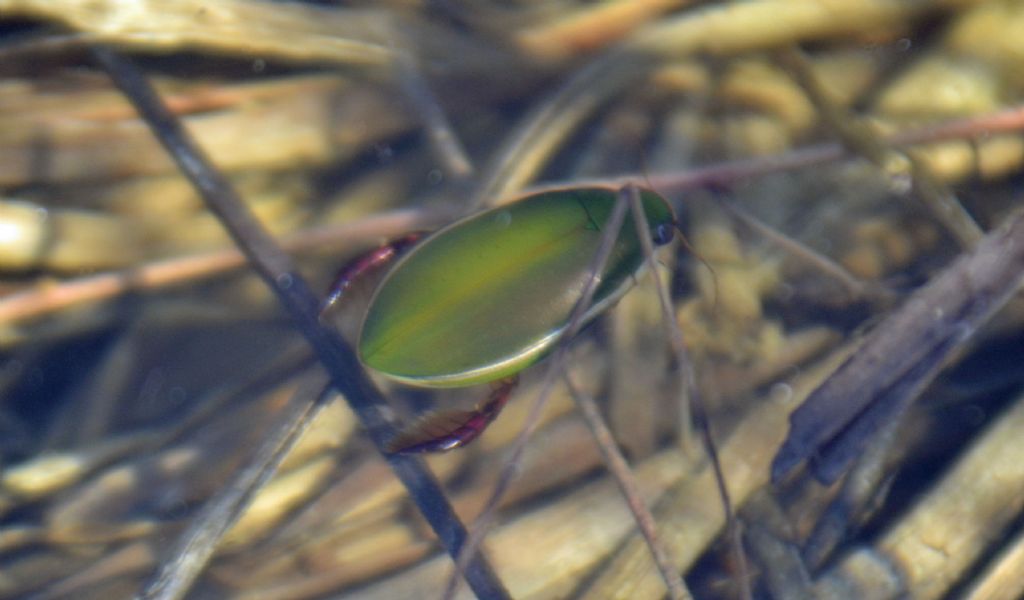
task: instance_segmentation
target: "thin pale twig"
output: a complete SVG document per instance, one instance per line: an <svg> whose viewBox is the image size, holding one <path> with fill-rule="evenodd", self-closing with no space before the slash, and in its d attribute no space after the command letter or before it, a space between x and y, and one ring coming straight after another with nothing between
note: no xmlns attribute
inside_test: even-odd
<svg viewBox="0 0 1024 600"><path fill-rule="evenodd" d="M48 281L31 286L0 298L0 323L7 324L45 316L51 313L90 302L97 302L132 292L150 291L214 276L245 266L246 258L236 247L154 261L137 267L82 276L56 283ZM281 242L282 247L292 252L302 252L371 242L383 238L389 238L413 230L426 229L444 222L450 215L432 211L402 209L377 215L349 223L309 228L287 235Z"/></svg>
<svg viewBox="0 0 1024 600"><path fill-rule="evenodd" d="M590 275L578 301L574 307L565 330L552 357L548 359L548 363L537 398L531 406L521 431L513 443L511 451L500 472L494 489L480 514L471 525L469 536L464 545L461 554L456 561L456 568L445 589L443 598L450 599L454 596L458 582L458 575L473 557L495 518L498 505L511 484L521 461L524 450L537 426L549 399L556 379L563 370L570 343L582 325L583 317L590 306L599 282L599 274L604 270L622 226L628 205L621 191L606 225L600 244L590 267Z"/></svg>
<svg viewBox="0 0 1024 600"><path fill-rule="evenodd" d="M741 532L732 503L726 480L708 418L708 412L696 384L696 375L680 328L674 314L668 292L657 273L657 263L652 242L648 234L649 226L641 204L639 192L635 186L627 186L631 209L646 259L658 293L663 319L669 331L669 339L684 381L681 392L687 396L694 421L700 433L705 451L710 462L725 516L727 531L736 563L742 598L748 600L752 598L746 558L743 549Z"/></svg>
<svg viewBox="0 0 1024 600"><path fill-rule="evenodd" d="M457 136L437 98L422 75L412 54L400 45L400 35L396 28L390 27L389 37L394 55L393 63L396 70L398 84L418 115L434 151L450 178L457 183L465 183L474 173L474 168L471 160Z"/></svg>
<svg viewBox="0 0 1024 600"><path fill-rule="evenodd" d="M206 503L191 521L187 530L179 537L170 554L172 559L164 563L141 598L164 598L183 597L216 551L223 537L237 521L258 491L270 480L284 459L332 398L331 389L326 377L318 373L310 378L294 393L274 431L264 440L248 464L236 474L231 482Z"/></svg>
<svg viewBox="0 0 1024 600"><path fill-rule="evenodd" d="M592 398L578 390L567 373L563 377L576 404L580 409L605 459L605 463L619 487L643 537L648 545L657 567L668 589L670 597L676 600L693 598L682 577L677 571L676 562L668 548L659 539L656 532L656 523L640 492L638 485L627 462Z"/></svg>
<svg viewBox="0 0 1024 600"><path fill-rule="evenodd" d="M852 299L864 299L881 303L887 303L895 300L895 293L879 284L859 279L830 258L808 247L797 240L783 234L768 226L747 211L725 198L716 197L716 201L728 211L736 220L774 244L793 257L815 268L841 285Z"/></svg>
<svg viewBox="0 0 1024 600"><path fill-rule="evenodd" d="M651 186L664 192L676 192L690 189L731 184L739 180L781 172L797 170L856 156L841 143L832 142L803 147L778 155L722 162L708 166L673 173L649 175L648 180ZM983 116L955 120L932 126L901 131L891 135L882 135L883 142L892 146L900 147L958 139L969 139L1001 133L1015 132L1024 129L1024 105ZM606 185L620 183L633 177L629 175L622 177L581 182L580 185Z"/></svg>

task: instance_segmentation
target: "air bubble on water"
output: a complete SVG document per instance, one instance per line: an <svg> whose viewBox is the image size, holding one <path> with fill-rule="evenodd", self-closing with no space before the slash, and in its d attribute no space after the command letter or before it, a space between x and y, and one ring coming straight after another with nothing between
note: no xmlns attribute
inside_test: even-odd
<svg viewBox="0 0 1024 600"><path fill-rule="evenodd" d="M187 392L182 386L173 386L168 392L168 401L173 404L183 404L187 399Z"/></svg>
<svg viewBox="0 0 1024 600"><path fill-rule="evenodd" d="M770 392L770 396L774 402L781 404L786 405L792 402L794 395L793 387L787 383L779 382L771 386Z"/></svg>
<svg viewBox="0 0 1024 600"><path fill-rule="evenodd" d="M390 162L393 158L395 153L393 148L389 145L383 144L376 144L374 147L374 151L378 160L382 162Z"/></svg>
<svg viewBox="0 0 1024 600"><path fill-rule="evenodd" d="M498 225L503 227L507 227L511 225L513 218L510 210L501 210L496 213L494 218Z"/></svg>

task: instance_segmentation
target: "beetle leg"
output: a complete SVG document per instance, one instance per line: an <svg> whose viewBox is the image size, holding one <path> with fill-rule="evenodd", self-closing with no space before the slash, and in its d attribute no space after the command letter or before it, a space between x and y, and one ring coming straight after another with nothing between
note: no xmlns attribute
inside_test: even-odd
<svg viewBox="0 0 1024 600"><path fill-rule="evenodd" d="M486 400L471 410L454 409L437 411L429 413L401 432L389 444L389 451L393 453L403 453L442 452L464 446L477 438L496 417L508 401L519 377L515 376L492 383L491 393Z"/></svg>
<svg viewBox="0 0 1024 600"><path fill-rule="evenodd" d="M412 232L364 253L353 259L340 269L333 283L329 289L328 295L321 305L320 311L321 317L326 312L334 308L354 283L371 272L386 266L413 246L426 234L422 232Z"/></svg>

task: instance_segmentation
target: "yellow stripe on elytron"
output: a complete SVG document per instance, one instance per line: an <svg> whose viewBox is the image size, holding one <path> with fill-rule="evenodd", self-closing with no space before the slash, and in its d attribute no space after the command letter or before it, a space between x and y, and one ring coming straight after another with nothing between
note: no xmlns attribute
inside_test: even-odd
<svg viewBox="0 0 1024 600"><path fill-rule="evenodd" d="M389 378L411 386L433 388L461 387L478 383L485 383L497 379L496 374L517 365L516 371L532 364L532 360L544 355L545 351L557 342L568 326L567 323L520 353L499 362L463 373L439 377L408 377L387 373ZM635 285L637 277L629 277L611 294L588 309L581 320L581 324L587 323L612 305ZM600 283L599 276L595 285Z"/></svg>
<svg viewBox="0 0 1024 600"><path fill-rule="evenodd" d="M450 295L450 301L445 304L437 303L425 310L418 310L405 320L401 331L396 331L386 339L380 340L376 345L375 352L387 353L388 349L411 332L424 329L425 325L432 322L453 304L464 303L471 300L477 290L488 287L491 283L504 280L522 270L522 264L549 254L561 245L565 245L568 235L556 236L549 242L535 246L524 261L523 255L518 255L492 265L497 268L485 269L486 276L468 284L451 288L445 291ZM403 266L404 260L395 266L395 273ZM381 288L387 285L389 277L382 282ZM398 380L397 376L387 373ZM523 352L516 356L527 354ZM570 232L573 228L567 228ZM445 230L437 233L442 234Z"/></svg>

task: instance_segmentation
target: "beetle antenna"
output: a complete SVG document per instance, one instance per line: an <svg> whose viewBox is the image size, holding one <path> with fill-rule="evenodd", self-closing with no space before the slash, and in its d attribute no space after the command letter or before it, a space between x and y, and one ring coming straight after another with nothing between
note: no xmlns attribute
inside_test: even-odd
<svg viewBox="0 0 1024 600"><path fill-rule="evenodd" d="M683 245L689 253L707 268L712 278L712 310L717 311L719 292L718 280L717 273L711 265L690 243L678 219L673 219L673 225L678 232ZM663 194L652 184L647 167L647 161L646 152L641 147L640 152L640 160L642 168L642 174L647 187L662 196L667 197Z"/></svg>
<svg viewBox="0 0 1024 600"><path fill-rule="evenodd" d="M712 310L717 311L719 295L718 277L717 273L709 261L692 246L682 229L679 222L677 221L673 223L679 234L682 245L686 248L687 252L701 263L709 272L712 278Z"/></svg>

